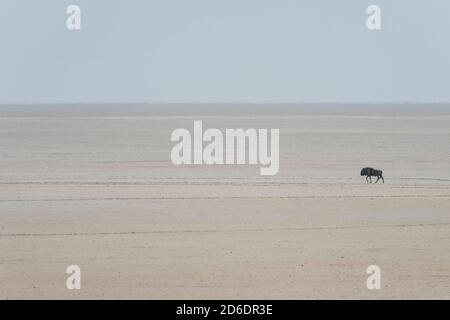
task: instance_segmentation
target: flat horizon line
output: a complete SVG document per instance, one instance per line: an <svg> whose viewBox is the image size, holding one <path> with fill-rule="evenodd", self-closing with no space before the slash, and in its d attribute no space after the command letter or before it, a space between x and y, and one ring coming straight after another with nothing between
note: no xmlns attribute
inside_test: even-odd
<svg viewBox="0 0 450 320"><path fill-rule="evenodd" d="M390 101L392 102L354 102L350 101L346 102L326 101L322 102L110 102L106 101L104 102L24 102L4 103L0 103L0 107L13 106L56 106L60 105L64 106L75 105L135 105L172 105L176 106L187 105L275 105L293 105L291 106L300 105L304 106L307 105L380 105L396 105L400 106L409 105L450 105L450 101L432 102Z"/></svg>

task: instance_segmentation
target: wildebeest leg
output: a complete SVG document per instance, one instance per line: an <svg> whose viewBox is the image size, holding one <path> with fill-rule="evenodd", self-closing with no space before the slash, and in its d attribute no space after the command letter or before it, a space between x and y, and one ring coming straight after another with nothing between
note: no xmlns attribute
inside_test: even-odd
<svg viewBox="0 0 450 320"><path fill-rule="evenodd" d="M380 176L378 176L376 181L374 182L376 183L380 180Z"/></svg>
<svg viewBox="0 0 450 320"><path fill-rule="evenodd" d="M368 181L369 176L366 176L366 183L369 183L369 179Z"/></svg>
<svg viewBox="0 0 450 320"><path fill-rule="evenodd" d="M384 177L382 176L380 176L383 182L384 185Z"/></svg>
<svg viewBox="0 0 450 320"><path fill-rule="evenodd" d="M372 180L370 175L369 174L370 185L372 182Z"/></svg>

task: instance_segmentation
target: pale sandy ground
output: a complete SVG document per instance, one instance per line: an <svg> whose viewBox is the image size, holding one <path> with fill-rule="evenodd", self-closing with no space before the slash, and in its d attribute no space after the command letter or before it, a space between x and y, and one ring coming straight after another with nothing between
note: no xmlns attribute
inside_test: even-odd
<svg viewBox="0 0 450 320"><path fill-rule="evenodd" d="M0 108L0 299L49 299L110 298L165 299L170 298L205 299L250 298L311 299L450 298L450 107L415 106L403 107L383 106L372 112L376 106L356 108L332 107L327 108L283 106L245 107L203 106L161 107L56 106L49 108ZM280 128L280 173L273 177L260 177L258 166L173 166L170 161L170 132L179 127L191 128L195 119L204 121L205 128ZM360 168L367 165L384 169L386 184L366 185L359 175ZM378 292L366 289L366 267L372 264L381 266L383 287ZM72 264L80 265L82 272L82 290L67 291L65 268Z"/></svg>

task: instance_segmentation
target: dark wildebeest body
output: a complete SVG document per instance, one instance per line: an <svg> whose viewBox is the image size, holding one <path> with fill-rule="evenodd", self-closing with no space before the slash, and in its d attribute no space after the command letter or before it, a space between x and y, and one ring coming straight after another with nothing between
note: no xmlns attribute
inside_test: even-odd
<svg viewBox="0 0 450 320"><path fill-rule="evenodd" d="M382 175L382 171L380 170L378 170L368 167L361 169L361 176L366 176L366 182L369 183L369 179L371 184L372 182L371 178L372 176L377 177L376 184L381 178L384 184L384 179Z"/></svg>

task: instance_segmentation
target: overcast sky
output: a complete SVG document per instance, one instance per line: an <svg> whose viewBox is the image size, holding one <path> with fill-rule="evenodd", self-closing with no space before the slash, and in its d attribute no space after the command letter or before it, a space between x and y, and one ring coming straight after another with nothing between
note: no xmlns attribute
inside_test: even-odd
<svg viewBox="0 0 450 320"><path fill-rule="evenodd" d="M450 0L372 0L138 0L1 0L0 8L0 103L91 102L394 102L402 101L423 102L450 101ZM69 32L66 27L66 7L71 4L80 5L82 12L82 30ZM382 12L382 30L373 32L366 28L366 7L371 4L380 5Z"/></svg>

